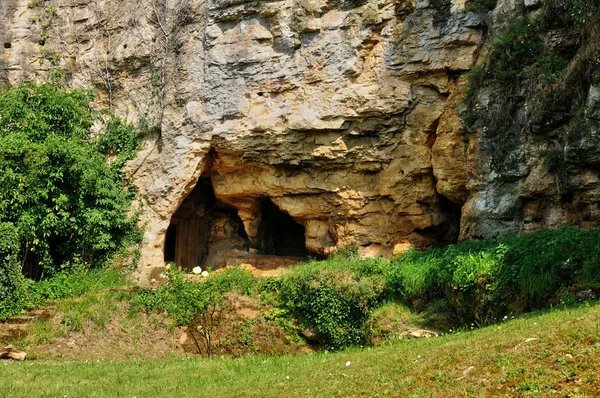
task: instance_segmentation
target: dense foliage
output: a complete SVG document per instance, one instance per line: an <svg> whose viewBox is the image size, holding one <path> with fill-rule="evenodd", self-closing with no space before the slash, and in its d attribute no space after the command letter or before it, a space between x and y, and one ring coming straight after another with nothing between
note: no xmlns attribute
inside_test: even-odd
<svg viewBox="0 0 600 398"><path fill-rule="evenodd" d="M340 348L353 345L365 345L369 336L369 331L366 325L371 312L385 298L385 261L381 259L371 259L359 260L356 255L341 255L324 262L313 262L299 268L283 278L279 294L282 306L292 311L300 321L302 327L311 329L318 334L327 346L333 348Z"/></svg>
<svg viewBox="0 0 600 398"><path fill-rule="evenodd" d="M0 91L0 226L0 277L2 284L0 295L0 318L19 312L32 303L24 286L29 284L22 275L36 279L43 279L64 270L101 265L117 252L134 242L139 236L135 218L127 216L133 193L124 180L122 168L126 161L133 157L139 146L139 132L129 124L114 116L93 111L90 105L94 95L90 91L67 89L57 83L38 85L24 83L18 86Z"/></svg>
<svg viewBox="0 0 600 398"><path fill-rule="evenodd" d="M83 262L90 264L101 262L118 249L125 238L134 228L135 221L126 216L132 197L132 191L123 186L121 167L138 145L138 133L129 125L113 117L102 116L91 109L92 92L66 89L56 84L33 85L23 84L0 92L0 221L15 224L21 236L20 258L30 276L38 277L54 273L65 265ZM93 125L101 125L100 139L94 139L91 133ZM115 166L109 166L106 154L116 156Z"/></svg>
<svg viewBox="0 0 600 398"><path fill-rule="evenodd" d="M14 225L7 223L0 223L0 320L4 317L16 314L24 306L25 293L27 284L21 272L20 264L17 257L20 245L18 232Z"/></svg>
<svg viewBox="0 0 600 398"><path fill-rule="evenodd" d="M572 226L558 231L544 231L522 236L512 236L499 240L475 241L423 253L413 252L399 258L393 264L388 277L391 290L397 292L404 302L413 303L417 297L429 301L442 297L463 322L476 321L482 323L489 323L509 313L521 313L548 306L552 301L568 294L568 289L577 286L595 285L600 283L600 252L596 243L600 237L600 230L582 231Z"/></svg>

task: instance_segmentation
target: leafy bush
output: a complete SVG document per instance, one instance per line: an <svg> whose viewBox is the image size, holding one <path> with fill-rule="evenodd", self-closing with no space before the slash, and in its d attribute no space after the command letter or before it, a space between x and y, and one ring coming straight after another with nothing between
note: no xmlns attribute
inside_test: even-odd
<svg viewBox="0 0 600 398"><path fill-rule="evenodd" d="M507 274L514 275L514 279L503 280L504 284L513 283L521 290L528 300L526 309L535 309L548 305L548 301L562 288L578 284L600 284L600 249L597 244L600 234L600 228L588 231L583 231L574 227L568 227L557 231L542 231L520 237L513 236L505 239L506 245L512 249L507 252L506 261L509 265Z"/></svg>
<svg viewBox="0 0 600 398"><path fill-rule="evenodd" d="M0 92L0 222L12 222L21 233L20 254L27 274L35 278L53 274L66 266L79 263L100 264L119 248L135 228L135 220L127 216L133 192L123 185L121 166L136 151L139 134L134 128L115 117L106 118L92 111L89 104L93 97L92 92L80 90L68 90L56 84L36 85L26 83ZM99 134L100 139L94 139L90 132L93 124L103 125L105 135ZM117 156L112 168L108 165L106 155Z"/></svg>
<svg viewBox="0 0 600 398"><path fill-rule="evenodd" d="M10 316L18 314L26 304L27 299L26 294L28 285L21 272L20 264L17 259L17 255L19 250L19 235L17 229L11 223L0 223L0 321Z"/></svg>
<svg viewBox="0 0 600 398"><path fill-rule="evenodd" d="M554 296L566 288L579 284L600 284L600 250L596 243L600 237L600 229L583 231L571 226L557 231L542 231L522 236L511 236L497 240L476 241L425 252L409 252L395 260L386 277L389 290L414 308L416 299L432 302L444 297L462 322L490 323L509 312L520 313L549 306Z"/></svg>
<svg viewBox="0 0 600 398"><path fill-rule="evenodd" d="M310 328L320 335L327 346L333 348L340 348L351 345L366 344L369 334L368 320L371 311L385 298L384 260L360 260L350 257L338 256L323 262L314 261L295 269L283 278L280 294L281 305L294 313L304 327Z"/></svg>
<svg viewBox="0 0 600 398"><path fill-rule="evenodd" d="M409 301L422 297L433 297L439 295L443 288L444 284L449 278L445 273L443 257L438 255L436 251L426 254L413 250L397 258L389 272L387 273L386 280L390 291L394 293L397 298L403 299Z"/></svg>
<svg viewBox="0 0 600 398"><path fill-rule="evenodd" d="M491 73L491 77L497 84L515 84L514 81L524 77L523 71L525 67L534 64L544 49L543 44L533 23L525 18L517 20L499 36L495 39L489 54L489 61L488 69Z"/></svg>
<svg viewBox="0 0 600 398"><path fill-rule="evenodd" d="M98 150L107 157L112 158L110 165L116 172L121 172L126 163L133 158L138 151L140 146L141 132L135 129L128 123L117 117L109 117L105 124L104 131L99 137L96 144Z"/></svg>
<svg viewBox="0 0 600 398"><path fill-rule="evenodd" d="M188 326L193 324L199 314L206 310L208 305L224 305L226 295L234 292L249 295L253 293L256 285L256 281L250 272L240 269L228 269L222 272L212 274L200 282L187 279L185 273L173 269L166 271L167 281L154 289L143 289L134 299L134 303L148 311L156 310L165 312L174 319L176 326Z"/></svg>

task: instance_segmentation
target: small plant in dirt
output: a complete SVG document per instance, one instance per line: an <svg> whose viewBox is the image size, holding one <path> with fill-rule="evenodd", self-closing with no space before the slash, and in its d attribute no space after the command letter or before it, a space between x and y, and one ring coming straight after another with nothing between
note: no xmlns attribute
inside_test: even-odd
<svg viewBox="0 0 600 398"><path fill-rule="evenodd" d="M220 325L228 303L228 295L234 293L249 294L254 290L255 280L251 273L240 269L231 269L224 272L212 274L200 282L186 279L186 274L171 268L167 272L167 282L154 290L145 289L133 299L134 303L148 311L155 310L163 311L174 320L177 326L186 326L200 353L210 356L214 354L215 341L214 336Z"/></svg>

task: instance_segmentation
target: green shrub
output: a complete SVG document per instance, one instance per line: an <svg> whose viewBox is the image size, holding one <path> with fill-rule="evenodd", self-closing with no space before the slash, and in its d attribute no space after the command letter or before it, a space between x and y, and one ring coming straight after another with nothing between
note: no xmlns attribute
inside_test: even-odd
<svg viewBox="0 0 600 398"><path fill-rule="evenodd" d="M503 281L504 284L512 283L517 286L527 298L527 310L541 308L548 305L549 300L562 288L569 287L576 284L600 284L600 249L597 244L600 234L600 229L584 231L574 227L568 227L555 231L542 231L520 237L508 237L505 241L510 248L506 256L507 270L506 274L514 277Z"/></svg>
<svg viewBox="0 0 600 398"><path fill-rule="evenodd" d="M362 260L339 256L323 262L311 262L294 270L283 278L280 294L281 305L294 313L303 327L311 328L321 336L325 345L334 349L354 345L366 344L369 334L368 320L371 312L385 297L385 283L384 276L385 262L381 260Z"/></svg>
<svg viewBox="0 0 600 398"><path fill-rule="evenodd" d="M251 273L242 269L228 269L222 272L214 273L200 282L186 279L186 273L170 269L166 271L167 281L155 289L145 289L133 298L134 303L148 311L163 311L173 319L178 326L188 326L193 324L199 315L203 313L211 305L215 306L224 305L227 294L236 293L244 295L251 295L255 291L256 281Z"/></svg>
<svg viewBox="0 0 600 398"><path fill-rule="evenodd" d="M389 290L394 293L397 298L409 301L422 297L433 297L438 295L443 288L448 279L445 270L443 257L439 255L437 251L426 254L413 250L399 257L393 262L393 266L387 274L386 279Z"/></svg>
<svg viewBox="0 0 600 398"><path fill-rule="evenodd" d="M22 275L20 264L17 257L20 247L20 242L18 230L11 223L0 223L0 321L9 316L15 315L21 312L27 306L27 288L28 284Z"/></svg>
<svg viewBox="0 0 600 398"><path fill-rule="evenodd" d="M135 229L136 220L127 216L133 193L123 183L121 166L135 151L139 134L133 127L113 117L106 118L92 111L89 103L93 98L92 92L72 89L68 90L57 84L35 85L26 83L0 92L0 222L11 222L19 229L21 236L19 256L23 259L26 274L38 278L56 273L66 264L101 264L120 248ZM97 143L90 133L91 126L99 122L107 132ZM108 165L106 155L116 156L113 168Z"/></svg>
<svg viewBox="0 0 600 398"><path fill-rule="evenodd" d="M445 297L460 319L465 323L475 321L481 324L493 322L497 316L505 310L505 303L500 298L502 287L498 282L498 276L502 269L505 255L508 249L505 245L499 244L482 251L464 253L456 255L451 261L449 270L452 275L450 283L445 289Z"/></svg>
<svg viewBox="0 0 600 398"><path fill-rule="evenodd" d="M600 284L600 249L597 244L600 234L600 228L585 232L573 226L554 231L542 231L521 236L511 236L497 240L474 241L425 252L409 252L394 260L386 277L388 289L398 298L415 308L415 299L431 302L442 298L446 299L457 316L459 321L465 323L475 321L483 324L492 322L510 312L519 313L548 307L555 295L573 285Z"/></svg>
<svg viewBox="0 0 600 398"><path fill-rule="evenodd" d="M524 77L524 71L526 67L534 64L544 49L543 42L541 40L534 24L526 18L516 20L505 30L494 41L489 54L488 63L488 69L492 78L496 84L518 84L518 80Z"/></svg>
<svg viewBox="0 0 600 398"><path fill-rule="evenodd" d="M110 163L112 168L120 172L127 162L133 158L140 148L141 132L135 129L128 123L117 117L109 117L105 124L104 131L99 137L96 144L98 150L106 156L114 158Z"/></svg>
<svg viewBox="0 0 600 398"><path fill-rule="evenodd" d="M186 326L200 353L205 352L207 356L212 356L214 347L213 334L219 327L223 313L227 309L228 297L231 293L252 294L255 289L256 281L250 272L240 269L228 269L222 272L212 274L200 282L187 280L184 273L174 270L167 270L167 282L154 290L148 289L143 290L133 298L133 303L147 311L162 311L174 320L175 324L179 326Z"/></svg>

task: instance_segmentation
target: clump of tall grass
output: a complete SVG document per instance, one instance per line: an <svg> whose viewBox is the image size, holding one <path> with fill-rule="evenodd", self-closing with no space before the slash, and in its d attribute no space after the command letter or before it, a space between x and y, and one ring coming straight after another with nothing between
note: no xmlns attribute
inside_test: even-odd
<svg viewBox="0 0 600 398"><path fill-rule="evenodd" d="M510 312L519 313L547 307L559 292L575 285L600 284L600 249L596 243L600 237L600 229L583 231L571 226L554 232L546 230L522 236L511 236L500 239L468 242L426 252L411 251L394 260L387 275L387 287L401 300L413 305L416 299L428 301L444 297L461 320L465 322L475 320L482 323L488 323Z"/></svg>

